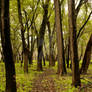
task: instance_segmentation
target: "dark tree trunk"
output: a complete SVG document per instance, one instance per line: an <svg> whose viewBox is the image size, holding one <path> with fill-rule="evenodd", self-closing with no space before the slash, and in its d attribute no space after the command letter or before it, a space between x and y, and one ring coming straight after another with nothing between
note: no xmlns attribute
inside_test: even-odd
<svg viewBox="0 0 92 92"><path fill-rule="evenodd" d="M49 66L55 66L55 62L53 58L53 51L52 44L51 31L49 19L47 23L47 24L49 36Z"/></svg>
<svg viewBox="0 0 92 92"><path fill-rule="evenodd" d="M38 37L37 45L38 47L38 56L37 69L38 71L42 71L43 70L42 65L42 59L43 55L42 51L43 47L44 37L46 26L47 22L48 8L49 0L47 0L45 4L43 6L44 12L43 19L40 30Z"/></svg>
<svg viewBox="0 0 92 92"><path fill-rule="evenodd" d="M55 17L56 25L57 39L57 44L58 58L58 74L63 75L61 74L66 73L65 61L64 50L64 45L63 38L62 25L62 21L61 23L62 19L61 21L61 15L60 2L59 0L54 0L55 10Z"/></svg>
<svg viewBox="0 0 92 92"><path fill-rule="evenodd" d="M21 32L22 46L23 51L24 63L24 72L27 73L28 73L28 58L29 48L28 50L27 45L25 41L24 32L25 32L22 20L22 16L21 9L20 0L17 0L18 7L18 11L19 21L21 28Z"/></svg>
<svg viewBox="0 0 92 92"><path fill-rule="evenodd" d="M49 57L47 51L46 45L44 41L43 47L44 46L45 53L45 57L46 61L49 61Z"/></svg>
<svg viewBox="0 0 92 92"><path fill-rule="evenodd" d="M75 10L75 0L68 0L68 5L69 13L68 18L69 16L69 28L70 36L70 40L71 54L72 58L71 56L72 64L72 85L76 86L74 87L80 86L80 79L79 66L78 56L77 45L76 32L76 23Z"/></svg>
<svg viewBox="0 0 92 92"><path fill-rule="evenodd" d="M0 1L0 35L1 33L1 0Z"/></svg>
<svg viewBox="0 0 92 92"><path fill-rule="evenodd" d="M29 54L29 64L32 64L33 54L34 50L35 40L34 41L33 37L31 37L31 52Z"/></svg>
<svg viewBox="0 0 92 92"><path fill-rule="evenodd" d="M28 22L27 23L27 47L29 51L28 52L28 58L27 56L29 63L30 61L30 46L29 37L30 39L29 35ZM28 21L28 19L25 20Z"/></svg>
<svg viewBox="0 0 92 92"><path fill-rule="evenodd" d="M68 39L68 44L67 51L66 60L67 64L67 68L69 68L69 57L70 53L69 55L70 47L70 39Z"/></svg>
<svg viewBox="0 0 92 92"><path fill-rule="evenodd" d="M4 92L17 92L16 85L16 80L15 67L13 58L13 54L10 38L10 24L9 9L9 0L0 0L1 2L0 1L1 6L0 4L1 10L1 11L0 15L3 15L1 16L0 17L0 21L1 21L0 25L1 31L0 29L1 33L1 38L2 46L4 57L5 64L6 78L6 91Z"/></svg>
<svg viewBox="0 0 92 92"><path fill-rule="evenodd" d="M46 66L44 54L43 52L43 65Z"/></svg>
<svg viewBox="0 0 92 92"><path fill-rule="evenodd" d="M83 44L81 44L81 53L79 57L79 61L82 60L83 54Z"/></svg>
<svg viewBox="0 0 92 92"><path fill-rule="evenodd" d="M21 66L22 68L23 60L23 52L22 50L21 57Z"/></svg>
<svg viewBox="0 0 92 92"><path fill-rule="evenodd" d="M24 54L24 73L28 73L28 52L29 51L25 50L23 56Z"/></svg>
<svg viewBox="0 0 92 92"><path fill-rule="evenodd" d="M80 71L80 73L87 73L88 67L90 62L92 50L92 33L90 37L90 38L86 47L86 48L84 56L82 65Z"/></svg>

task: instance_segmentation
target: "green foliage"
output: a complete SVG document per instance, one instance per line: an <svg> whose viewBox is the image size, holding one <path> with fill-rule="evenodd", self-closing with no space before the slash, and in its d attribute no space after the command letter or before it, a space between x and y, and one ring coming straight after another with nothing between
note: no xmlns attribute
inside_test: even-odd
<svg viewBox="0 0 92 92"><path fill-rule="evenodd" d="M33 79L37 76L34 75L39 74L43 72L40 72L36 71L36 62L33 62L35 63L31 66L29 66L29 73L28 74L24 74L23 67L21 67L19 63L16 63L16 76L17 88L17 92L29 92L32 88L32 83ZM4 66L5 68L4 63L0 63L0 92L4 92L5 88L5 82L6 84L5 77L5 71Z"/></svg>
<svg viewBox="0 0 92 92"><path fill-rule="evenodd" d="M0 63L0 92L4 92L5 88L5 71L4 67L5 67L3 63Z"/></svg>

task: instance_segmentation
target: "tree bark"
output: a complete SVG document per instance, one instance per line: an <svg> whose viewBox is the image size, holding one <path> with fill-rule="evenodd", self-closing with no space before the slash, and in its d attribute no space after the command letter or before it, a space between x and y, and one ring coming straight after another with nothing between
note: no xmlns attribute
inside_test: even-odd
<svg viewBox="0 0 92 92"><path fill-rule="evenodd" d="M1 40L2 46L4 57L5 64L6 78L6 88L5 92L17 92L16 85L16 78L15 67L13 58L13 54L10 38L10 24L9 9L9 0L0 0L0 5L1 3L0 8L1 6L0 12L1 10L0 16L1 14L0 19L0 23L1 21L0 25L1 31L0 29L1 33Z"/></svg>
<svg viewBox="0 0 92 92"><path fill-rule="evenodd" d="M22 46L24 59L24 72L27 73L28 73L28 60L29 48L28 50L27 45L25 41L24 32L25 32L22 20L22 16L21 9L20 0L17 0L18 10L19 21L21 28L21 32Z"/></svg>
<svg viewBox="0 0 92 92"><path fill-rule="evenodd" d="M73 57L71 57L72 63L72 85L76 87L79 86L80 86L80 79L79 66L78 56L77 45L76 32L76 23L75 10L75 0L68 0L68 10L69 14L68 12L69 21L69 25L70 39L70 44L71 50L70 48L71 52L71 56Z"/></svg>
<svg viewBox="0 0 92 92"><path fill-rule="evenodd" d="M52 44L51 31L49 19L47 23L47 24L49 36L49 66L55 66L55 60L53 58L53 51Z"/></svg>
<svg viewBox="0 0 92 92"><path fill-rule="evenodd" d="M56 34L57 38L57 44L58 58L58 74L63 75L61 74L66 73L65 61L64 50L64 45L63 38L62 25L61 15L60 2L59 0L54 0L55 10L55 14L56 28L56 32L57 36Z"/></svg>
<svg viewBox="0 0 92 92"><path fill-rule="evenodd" d="M37 69L38 71L42 71L43 70L42 65L42 60L43 54L42 50L43 48L44 36L47 22L48 8L49 0L47 0L45 4L43 6L44 12L43 19L40 30L38 37L37 46L38 44L38 56Z"/></svg>
<svg viewBox="0 0 92 92"><path fill-rule="evenodd" d="M0 1L0 35L1 33L1 0Z"/></svg>
<svg viewBox="0 0 92 92"><path fill-rule="evenodd" d="M34 50L35 40L34 41L33 37L31 37L31 53L30 51L29 56L30 60L29 58L29 64L32 64L33 54Z"/></svg>
<svg viewBox="0 0 92 92"><path fill-rule="evenodd" d="M69 68L69 61L70 49L70 39L68 39L68 44L67 51L66 55L67 54L66 56L67 68Z"/></svg>
<svg viewBox="0 0 92 92"><path fill-rule="evenodd" d="M80 71L80 73L84 73L82 74L87 73L88 67L90 62L92 50L92 33L90 37L90 38L87 44L84 56L82 65Z"/></svg>

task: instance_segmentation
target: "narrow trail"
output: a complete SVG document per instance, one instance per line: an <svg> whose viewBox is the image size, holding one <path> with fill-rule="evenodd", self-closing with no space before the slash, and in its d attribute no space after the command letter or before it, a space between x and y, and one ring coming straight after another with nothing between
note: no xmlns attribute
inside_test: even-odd
<svg viewBox="0 0 92 92"><path fill-rule="evenodd" d="M32 86L33 84L32 91L30 92L56 92L55 85L55 83L53 79L50 75L56 74L55 73L55 71L53 69L49 68L50 69L46 69L42 74L36 75L36 78L34 80Z"/></svg>

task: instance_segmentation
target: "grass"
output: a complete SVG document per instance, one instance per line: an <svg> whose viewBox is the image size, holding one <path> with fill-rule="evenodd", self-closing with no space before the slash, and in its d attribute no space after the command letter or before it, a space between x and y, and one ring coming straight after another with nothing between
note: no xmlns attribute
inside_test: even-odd
<svg viewBox="0 0 92 92"><path fill-rule="evenodd" d="M39 72L35 69L37 69L37 63L34 59L33 61L33 63L30 67L29 65L29 69L27 70L29 70L28 74L24 74L23 67L21 69L20 64L16 64L16 74L17 88L18 86L17 91L20 92L30 92L31 88L32 90L32 85L33 79L37 76L35 75L40 74L44 72ZM47 66L44 67L44 68L48 66L48 63Z"/></svg>
<svg viewBox="0 0 92 92"><path fill-rule="evenodd" d="M5 88L5 74L4 63L0 63L0 92L4 92Z"/></svg>
<svg viewBox="0 0 92 92"><path fill-rule="evenodd" d="M43 73L44 72L40 72L36 71L37 64L35 60L33 60L33 65L29 66L29 72L28 74L24 74L23 67L21 67L20 63L16 63L15 66L16 70L16 74L17 88L17 92L32 92L30 91L32 88L32 84L35 77L36 79L36 75ZM57 62L55 67L51 67L54 69L55 73L55 74L49 76L52 77L54 79L55 85L57 92L79 92L79 89L77 88L75 88L71 86L72 80L72 78L71 69L67 69L67 73L68 71L67 75L61 76L59 76L56 74L57 70ZM89 65L88 73L84 75L81 75L82 80L81 78L81 80L82 86L86 86L92 82L92 64ZM0 92L4 92L5 88L5 82L6 84L5 79L5 74L4 63L0 63ZM46 66L43 68L45 69L49 67L49 63L47 62L46 61ZM92 88L89 89L89 88L86 90L92 90ZM84 92L86 91L82 91L84 90L84 88L81 92ZM92 92L92 91L88 91L88 92Z"/></svg>
<svg viewBox="0 0 92 92"><path fill-rule="evenodd" d="M82 75L80 75L81 79L81 88L74 88L76 87L71 86L72 82L72 73L71 69L67 69L67 75L61 76L55 75L51 75L51 77L55 80L56 88L57 92L79 92L80 89L82 90L80 92L92 92L92 87L91 89L92 86L89 88L89 85L92 85L92 67L92 63L90 63L87 73L88 74ZM57 62L55 67L52 68L56 71L57 69ZM82 62L82 60L80 63L80 67Z"/></svg>
<svg viewBox="0 0 92 92"><path fill-rule="evenodd" d="M39 72L35 70L37 69L36 66L36 62L34 59L33 64L34 65L29 66L29 70L28 68L29 72L28 74L24 74L24 73L23 69L24 71L23 66L22 68L20 63L16 63L15 66L16 72L16 76L17 88L17 92L29 92L31 90L32 86L33 79L37 76L34 76L43 72ZM5 66L3 62L1 63L0 64L0 92L4 92L5 88L6 81L5 80ZM43 67L45 68L49 65L48 64L47 62L47 66Z"/></svg>

